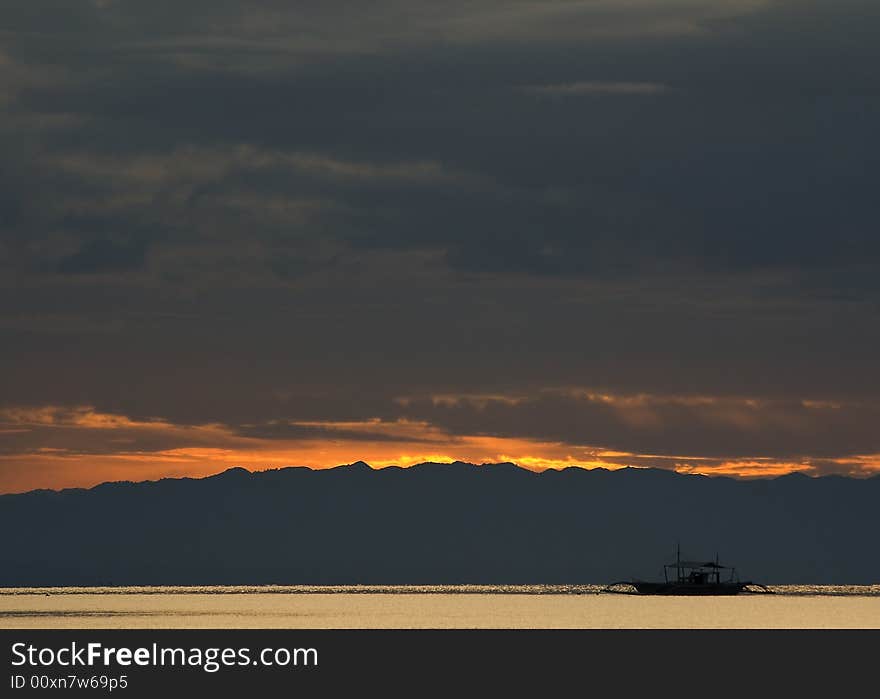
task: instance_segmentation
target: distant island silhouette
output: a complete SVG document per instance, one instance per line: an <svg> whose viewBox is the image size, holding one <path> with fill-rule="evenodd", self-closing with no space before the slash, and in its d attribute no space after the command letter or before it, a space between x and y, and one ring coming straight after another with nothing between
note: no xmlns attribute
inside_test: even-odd
<svg viewBox="0 0 880 699"><path fill-rule="evenodd" d="M294 467L253 473L238 467L207 478L108 483L93 488L0 495L0 526L5 534L0 553L0 586L272 584L431 584L600 583L626 577L653 577L674 554L675 541L681 541L682 552L724 552L744 575L772 584L864 584L880 582L877 535L880 530L880 477L857 479L833 476L817 478L794 474L772 479L740 480L680 474L656 469L587 470L576 468L536 473L511 464L425 463L407 468L390 467L377 470L361 462L324 470Z"/></svg>

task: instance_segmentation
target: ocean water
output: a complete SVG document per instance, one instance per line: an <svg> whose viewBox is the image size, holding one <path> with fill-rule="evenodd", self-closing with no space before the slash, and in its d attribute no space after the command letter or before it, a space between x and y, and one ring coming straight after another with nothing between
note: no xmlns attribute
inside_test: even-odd
<svg viewBox="0 0 880 699"><path fill-rule="evenodd" d="M502 586L465 585L461 586L264 586L56 588L0 588L0 628L289 628L293 629L372 628L880 628L880 586L774 586L772 595L743 594L729 597L670 597L600 594L601 586L518 585Z"/></svg>

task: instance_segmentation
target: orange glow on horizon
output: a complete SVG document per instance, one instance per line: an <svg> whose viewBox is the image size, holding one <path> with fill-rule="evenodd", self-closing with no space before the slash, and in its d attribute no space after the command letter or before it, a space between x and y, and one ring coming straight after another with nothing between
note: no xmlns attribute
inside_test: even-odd
<svg viewBox="0 0 880 699"><path fill-rule="evenodd" d="M740 461L726 461L707 469L698 465L684 464L676 464L675 470L681 473L715 476L727 476L741 478L761 478L776 477L796 472L807 473L812 472L814 467L810 463L778 462L770 462L763 460L742 460Z"/></svg>
<svg viewBox="0 0 880 699"><path fill-rule="evenodd" d="M586 468L660 467L688 473L746 478L773 477L794 472L818 473L810 458L796 461L757 456L733 459L691 455L640 454L622 450L508 436L455 435L427 422L410 420L308 421L270 423L274 427L307 430L306 436L250 436L223 425L176 425L162 419L136 420L120 415L103 414L87 406L72 408L0 409L0 428L4 433L33 434L34 447L0 455L0 494L46 488L90 487L103 482L153 480L168 477L203 477L237 466L253 471L295 466L321 469L362 460L377 468L395 465L405 467L426 461L486 463L511 462L534 471L572 467ZM869 454L824 460L837 472L855 476L865 476L880 472L880 455Z"/></svg>

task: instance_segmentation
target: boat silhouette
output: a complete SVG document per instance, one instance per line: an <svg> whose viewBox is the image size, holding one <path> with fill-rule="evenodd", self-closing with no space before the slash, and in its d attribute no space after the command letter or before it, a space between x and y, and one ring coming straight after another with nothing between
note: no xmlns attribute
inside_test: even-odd
<svg viewBox="0 0 880 699"><path fill-rule="evenodd" d="M616 581L605 586L600 592L648 595L679 595L686 596L709 595L736 595L744 592L749 593L766 594L774 592L762 583L740 580L734 567L719 564L717 553L714 561L696 560L682 560L679 546L676 548L676 562L663 565L664 581L647 581L636 579L625 581ZM722 573L726 576L723 580Z"/></svg>

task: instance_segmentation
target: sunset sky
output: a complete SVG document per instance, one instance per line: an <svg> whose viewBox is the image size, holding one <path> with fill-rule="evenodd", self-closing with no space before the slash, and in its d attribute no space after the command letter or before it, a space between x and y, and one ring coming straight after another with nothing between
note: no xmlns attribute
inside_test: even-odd
<svg viewBox="0 0 880 699"><path fill-rule="evenodd" d="M749 477L880 473L880 174L880 4L873 0L378 0L369 4L331 0L5 0L0 19L0 493L212 473L231 467L331 466L363 459L376 467L425 461L513 461L529 468L650 466L688 472Z"/></svg>

